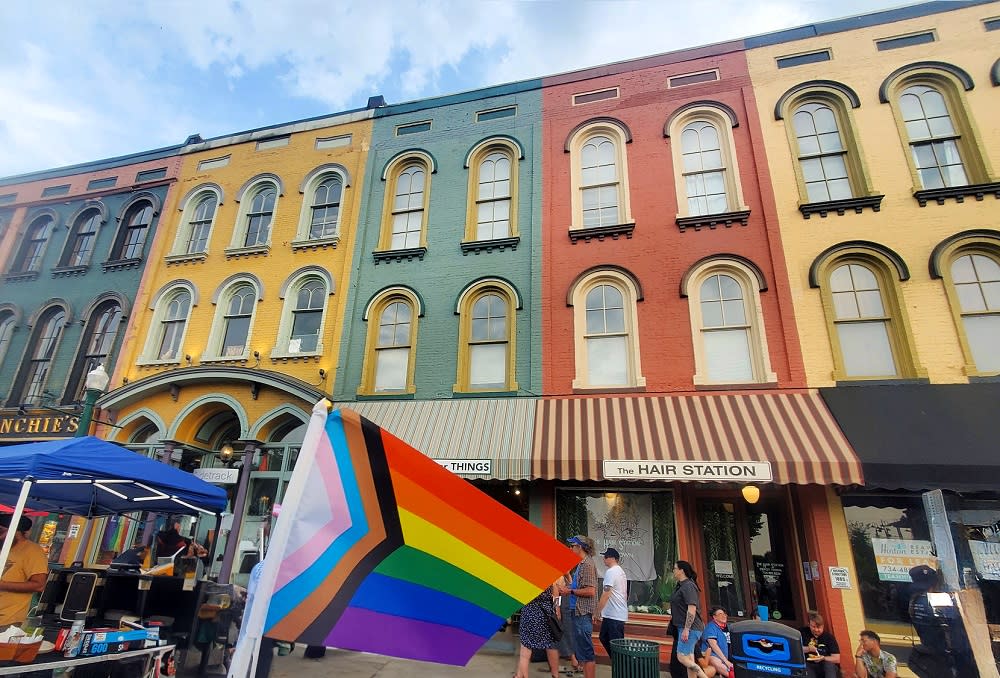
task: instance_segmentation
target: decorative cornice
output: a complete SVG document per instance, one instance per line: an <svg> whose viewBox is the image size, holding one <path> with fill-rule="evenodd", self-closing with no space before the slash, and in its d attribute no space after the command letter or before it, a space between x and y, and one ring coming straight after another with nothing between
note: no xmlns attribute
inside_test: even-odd
<svg viewBox="0 0 1000 678"><path fill-rule="evenodd" d="M466 241L460 244L463 255L467 255L472 252L477 255L483 252L489 253L495 250L502 251L506 249L516 250L520 239L517 235L513 237L486 240Z"/></svg>
<svg viewBox="0 0 1000 678"><path fill-rule="evenodd" d="M834 212L839 216L843 216L849 209L859 214L867 207L876 212L880 212L880 204L885 195L874 195L847 199L815 202L800 204L799 209L805 219L809 219L814 214L818 214L825 219L830 212Z"/></svg>
<svg viewBox="0 0 1000 678"><path fill-rule="evenodd" d="M730 229L736 222L743 226L747 226L750 214L750 209L744 210L696 216L678 217L674 220L682 232L689 228L694 228L696 231L706 227L713 229L720 225Z"/></svg>
<svg viewBox="0 0 1000 678"><path fill-rule="evenodd" d="M575 228L569 229L568 234L572 243L575 244L580 240L588 242L595 238L602 241L609 237L617 241L623 234L627 239L631 239L635 226L635 221L630 223L618 224L606 226Z"/></svg>
<svg viewBox="0 0 1000 678"><path fill-rule="evenodd" d="M397 261L409 261L413 259L423 260L427 251L427 247L410 248L391 250L379 250L372 253L375 264Z"/></svg>
<svg viewBox="0 0 1000 678"><path fill-rule="evenodd" d="M991 194L996 198L1000 200L1000 182L991 182L989 183L921 190L915 191L913 195L917 200L920 207L925 207L927 203L933 201L942 206L951 197L959 203L963 203L966 197L974 197L976 201L982 201L986 195Z"/></svg>

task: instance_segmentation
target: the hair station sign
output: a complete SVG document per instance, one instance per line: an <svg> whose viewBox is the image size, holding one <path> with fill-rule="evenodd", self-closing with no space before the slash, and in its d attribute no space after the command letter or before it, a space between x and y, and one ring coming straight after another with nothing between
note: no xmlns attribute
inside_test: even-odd
<svg viewBox="0 0 1000 678"><path fill-rule="evenodd" d="M44 410L28 410L21 414L16 412L6 413L0 413L0 440L7 441L23 441L27 442L72 437L77 433L79 420L76 415L55 413Z"/></svg>
<svg viewBox="0 0 1000 678"><path fill-rule="evenodd" d="M773 478L770 462L713 462L605 460L603 464L603 475L607 479L655 480L672 481L703 481L747 483L772 482Z"/></svg>

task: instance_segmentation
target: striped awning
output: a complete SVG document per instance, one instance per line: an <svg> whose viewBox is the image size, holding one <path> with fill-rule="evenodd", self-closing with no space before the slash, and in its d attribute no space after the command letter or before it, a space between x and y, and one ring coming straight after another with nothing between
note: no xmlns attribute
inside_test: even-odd
<svg viewBox="0 0 1000 678"><path fill-rule="evenodd" d="M862 465L816 391L645 397L546 398L538 402L531 470L534 478L572 480L606 480L605 462L630 462L619 466L638 470L642 479L651 479L642 470L659 472L668 466L629 463L638 462L671 462L670 469L704 471L709 475L694 473L692 479L707 480L717 471L721 480L734 480L726 470L770 465L773 482L784 484L863 484Z"/></svg>
<svg viewBox="0 0 1000 678"><path fill-rule="evenodd" d="M440 462L453 461L452 470L464 477L485 479L518 480L529 479L531 473L530 454L537 398L506 398L502 399L462 399L426 401L406 400L344 402L335 403L334 407L345 407L353 410L392 433L426 455ZM464 469L458 462L469 462L490 460L488 474L473 468Z"/></svg>

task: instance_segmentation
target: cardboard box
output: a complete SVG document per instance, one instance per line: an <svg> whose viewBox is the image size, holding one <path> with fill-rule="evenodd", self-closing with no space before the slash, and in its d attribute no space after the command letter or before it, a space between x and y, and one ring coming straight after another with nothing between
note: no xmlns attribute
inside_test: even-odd
<svg viewBox="0 0 1000 678"><path fill-rule="evenodd" d="M85 632L82 641L80 652L80 656L89 656L119 653L134 649L144 648L147 635L146 629L124 631L113 629L93 629Z"/></svg>

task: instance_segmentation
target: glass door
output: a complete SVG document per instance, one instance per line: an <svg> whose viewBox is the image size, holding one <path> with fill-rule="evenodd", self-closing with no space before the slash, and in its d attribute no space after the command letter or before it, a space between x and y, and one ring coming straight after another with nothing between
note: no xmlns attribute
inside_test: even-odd
<svg viewBox="0 0 1000 678"><path fill-rule="evenodd" d="M704 585L709 606L723 605L734 620L749 618L751 609L747 594L744 561L740 546L740 537L737 530L738 510L736 503L721 501L701 501L699 505L699 517L703 538L703 551L706 570Z"/></svg>
<svg viewBox="0 0 1000 678"><path fill-rule="evenodd" d="M780 513L776 504L772 505L763 502L759 504L746 506L749 549L752 564L752 583L757 605L763 605L768 608L770 620L778 621L790 621L796 617L789 567L788 541L785 537Z"/></svg>

